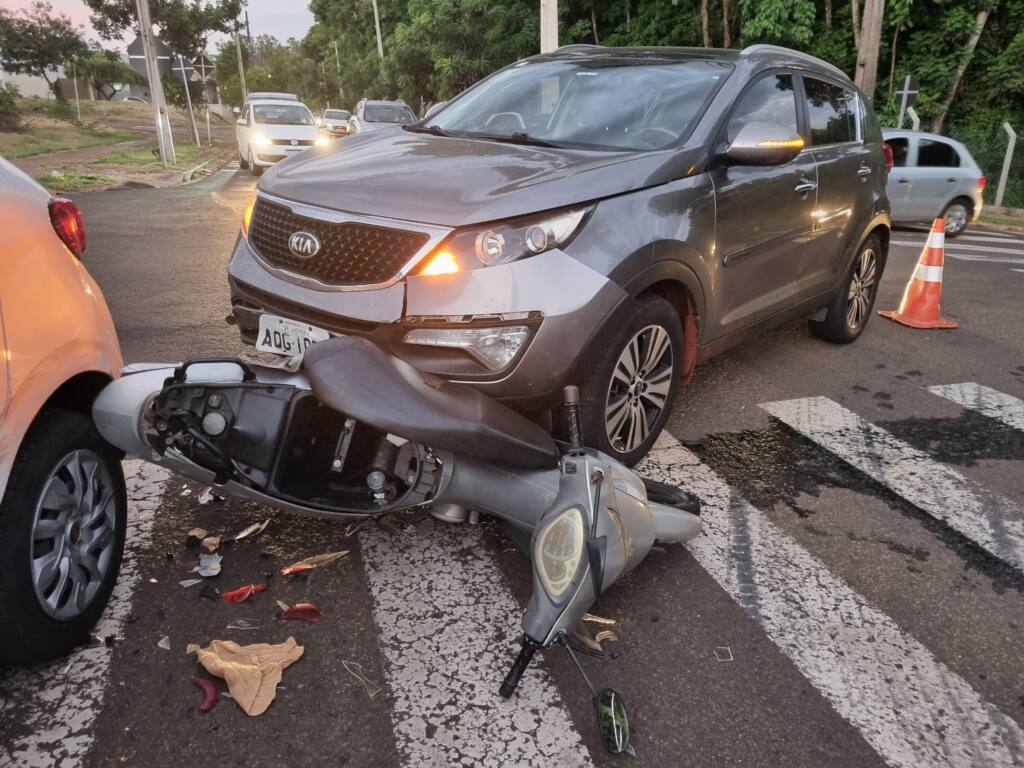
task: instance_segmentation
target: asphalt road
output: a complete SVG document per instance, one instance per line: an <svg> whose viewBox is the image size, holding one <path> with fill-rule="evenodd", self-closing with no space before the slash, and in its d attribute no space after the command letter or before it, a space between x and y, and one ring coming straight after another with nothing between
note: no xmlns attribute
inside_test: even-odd
<svg viewBox="0 0 1024 768"><path fill-rule="evenodd" d="M595 681L619 689L630 706L639 766L1024 766L1024 511L1024 343L1021 338L1024 238L972 230L947 247L943 310L962 324L956 332L914 331L875 316L859 342L842 348L812 339L803 321L793 322L699 367L645 470L696 491L704 503L705 535L686 548L664 548L600 599L593 612L620 621L615 661L583 661ZM413 514L351 530L340 524L306 520L233 500L200 504L202 490L137 461L128 463L133 516L127 568L101 631L120 638L43 667L10 671L0 677L0 765L510 765L612 765L594 736L588 693L562 653L546 652L512 703L502 703L494 692L514 651L520 610L529 596L529 567L494 526L449 526ZM89 228L88 266L106 293L129 362L238 351L237 332L223 321L229 307L224 269L252 179L229 170L189 187L80 195ZM291 634L306 648L302 659L285 671L276 701L264 715L251 719L229 700L202 714L185 645L220 638L277 643ZM177 583L190 577L197 553L183 544L190 527L231 534L268 517L272 522L262 537L223 548L224 572L213 582L220 591L265 580L270 590L239 606ZM922 231L897 231L877 306L895 308L925 238ZM320 624L276 623L274 600L315 602L324 612ZM312 554L339 550L348 556L303 578L273 575L281 566Z"/></svg>

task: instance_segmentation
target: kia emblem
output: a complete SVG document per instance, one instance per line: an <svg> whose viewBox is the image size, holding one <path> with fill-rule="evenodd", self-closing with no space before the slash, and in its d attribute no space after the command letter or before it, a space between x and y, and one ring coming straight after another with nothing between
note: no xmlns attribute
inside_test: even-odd
<svg viewBox="0 0 1024 768"><path fill-rule="evenodd" d="M302 231L292 233L288 241L288 247L290 252L297 257L303 259L307 259L311 258L317 254L321 248L321 243L317 236L309 232Z"/></svg>

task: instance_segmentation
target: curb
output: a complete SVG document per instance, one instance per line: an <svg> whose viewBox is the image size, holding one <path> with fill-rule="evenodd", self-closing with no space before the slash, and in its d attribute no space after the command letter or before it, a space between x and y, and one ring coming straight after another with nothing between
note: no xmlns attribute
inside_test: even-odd
<svg viewBox="0 0 1024 768"><path fill-rule="evenodd" d="M182 173L182 183L185 184L191 183L195 174L207 166L216 161L222 161L229 154L219 154L204 161L188 169Z"/></svg>
<svg viewBox="0 0 1024 768"><path fill-rule="evenodd" d="M987 222L975 222L972 226L972 228L976 228L1013 233L1024 233L1024 224L1020 225L1010 225L998 224Z"/></svg>

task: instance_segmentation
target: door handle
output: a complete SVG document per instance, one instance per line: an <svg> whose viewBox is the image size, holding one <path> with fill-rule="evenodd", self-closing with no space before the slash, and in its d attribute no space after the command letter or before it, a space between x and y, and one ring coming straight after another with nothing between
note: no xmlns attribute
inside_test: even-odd
<svg viewBox="0 0 1024 768"><path fill-rule="evenodd" d="M858 176L865 177L869 176L872 172L871 168L867 166L862 166L858 169L857 174Z"/></svg>
<svg viewBox="0 0 1024 768"><path fill-rule="evenodd" d="M801 194L805 194L816 189L817 187L817 183L802 179L800 184L797 185L793 190Z"/></svg>
<svg viewBox="0 0 1024 768"><path fill-rule="evenodd" d="M902 184L906 184L910 183L910 180L905 178L901 178L897 180L897 183Z"/></svg>
<svg viewBox="0 0 1024 768"><path fill-rule="evenodd" d="M954 178L947 178L947 182L954 182L957 180Z"/></svg>

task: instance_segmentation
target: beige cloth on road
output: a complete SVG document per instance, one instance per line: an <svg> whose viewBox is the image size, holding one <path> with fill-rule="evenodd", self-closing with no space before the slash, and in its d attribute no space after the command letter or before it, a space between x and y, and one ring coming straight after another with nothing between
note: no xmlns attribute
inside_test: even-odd
<svg viewBox="0 0 1024 768"><path fill-rule="evenodd" d="M214 640L205 649L194 643L187 646L187 654L197 653L199 662L210 674L224 679L232 697L249 716L257 716L266 711L276 695L276 688L282 677L282 670L301 657L305 650L290 636L284 643L274 644L261 643L241 646L232 641Z"/></svg>

